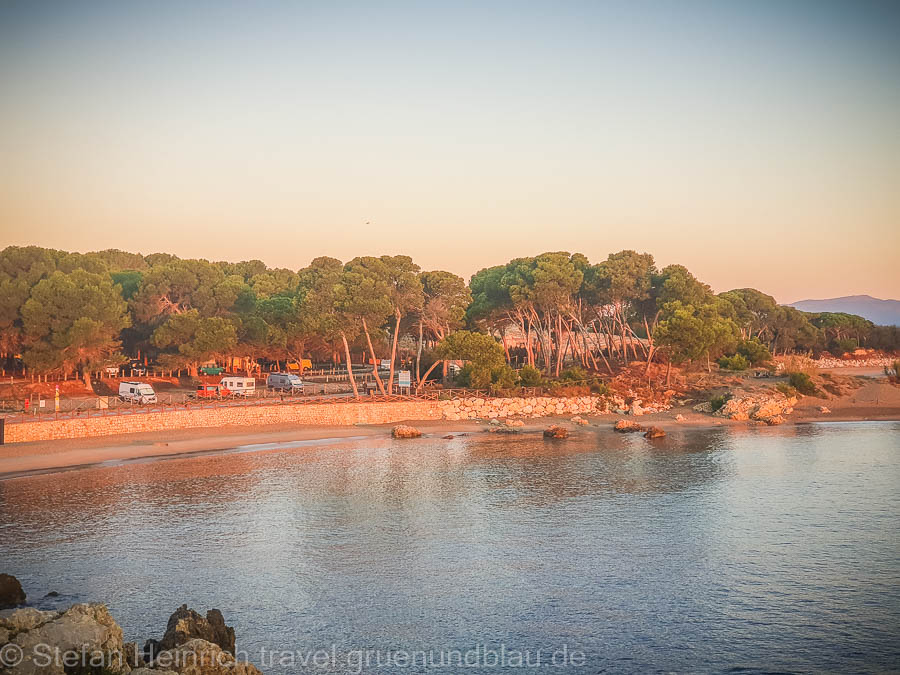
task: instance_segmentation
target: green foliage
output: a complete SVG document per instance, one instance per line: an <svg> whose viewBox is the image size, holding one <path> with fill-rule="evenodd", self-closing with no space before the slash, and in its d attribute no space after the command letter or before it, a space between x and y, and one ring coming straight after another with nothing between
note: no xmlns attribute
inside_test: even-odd
<svg viewBox="0 0 900 675"><path fill-rule="evenodd" d="M60 370L67 372L78 369L84 372L100 366L120 349L119 334L130 324L126 304L121 295L121 287L114 285L108 274L94 274L81 269L68 273L56 271L36 284L21 309L24 337L29 345L23 355L26 364L41 371Z"/></svg>
<svg viewBox="0 0 900 675"><path fill-rule="evenodd" d="M154 331L152 341L155 346L169 350L161 357L161 361L172 367L190 367L193 371L199 363L228 354L237 344L237 330L233 323L222 317L201 317L197 309L172 316Z"/></svg>
<svg viewBox="0 0 900 675"><path fill-rule="evenodd" d="M847 352L851 352L859 348L859 342L854 338L842 338L840 339L836 339L831 342L830 347L835 353L840 354Z"/></svg>
<svg viewBox="0 0 900 675"><path fill-rule="evenodd" d="M815 384L812 380L809 374L802 372L790 372L788 378L789 385L801 394L812 396L817 394L818 390Z"/></svg>
<svg viewBox="0 0 900 675"><path fill-rule="evenodd" d="M715 396L710 399L710 403L712 411L716 412L722 408L732 397L733 399L733 394L729 393L724 394Z"/></svg>
<svg viewBox="0 0 900 675"><path fill-rule="evenodd" d="M752 338L748 340L742 340L738 343L737 352L748 360L750 365L757 366L764 365L772 361L772 355L768 348L760 342L758 338Z"/></svg>
<svg viewBox="0 0 900 675"><path fill-rule="evenodd" d="M657 326L654 337L660 344L669 348L672 361L678 363L699 358L711 352L725 351L736 343L738 331L737 327L731 319L721 317L713 303L698 308L676 301L665 305L663 312L664 317Z"/></svg>
<svg viewBox="0 0 900 675"><path fill-rule="evenodd" d="M794 396L798 393L796 389L785 382L780 382L776 384L776 390L785 395L786 396Z"/></svg>
<svg viewBox="0 0 900 675"><path fill-rule="evenodd" d="M494 371L506 365L504 352L502 346L490 335L462 330L450 334L437 345L434 351L437 358L444 359L457 359L467 361L456 378L456 382L462 386L470 386L476 388L487 388L493 381Z"/></svg>
<svg viewBox="0 0 900 675"><path fill-rule="evenodd" d="M520 369L518 374L521 386L526 387L537 387L541 386L543 379L541 372L536 368L529 365L525 365Z"/></svg>
<svg viewBox="0 0 900 675"><path fill-rule="evenodd" d="M518 382L518 377L516 371L507 364L503 365L493 369L491 372L491 382L499 389L511 389L517 386Z"/></svg>
<svg viewBox="0 0 900 675"><path fill-rule="evenodd" d="M750 362L747 358L740 354L735 354L731 356L723 356L718 360L718 364L722 369L734 371L743 371L750 367Z"/></svg>

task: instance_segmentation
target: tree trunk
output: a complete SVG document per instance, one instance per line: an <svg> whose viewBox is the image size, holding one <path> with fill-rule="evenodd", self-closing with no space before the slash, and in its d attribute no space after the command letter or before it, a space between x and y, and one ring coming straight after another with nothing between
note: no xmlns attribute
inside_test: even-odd
<svg viewBox="0 0 900 675"><path fill-rule="evenodd" d="M666 377L666 387L669 387L670 383L671 365L671 360L669 360L667 364Z"/></svg>
<svg viewBox="0 0 900 675"><path fill-rule="evenodd" d="M353 375L350 350L346 336L343 332L340 332L345 352L346 364L349 380L351 384L354 395L358 400L360 398L356 383Z"/></svg>
<svg viewBox="0 0 900 675"><path fill-rule="evenodd" d="M416 382L418 383L420 380L420 364L423 348L423 322L420 317L419 326L418 341L416 363Z"/></svg>
<svg viewBox="0 0 900 675"><path fill-rule="evenodd" d="M393 394L393 388L395 368L396 358L401 317L399 310L395 310L395 328L392 343L391 358L389 372L388 392Z"/></svg>
<svg viewBox="0 0 900 675"><path fill-rule="evenodd" d="M368 329L366 320L363 318L362 323L373 363L373 374L376 380L376 384L383 395L386 395L385 387L378 372L378 360L375 354Z"/></svg>
<svg viewBox="0 0 900 675"><path fill-rule="evenodd" d="M417 394L421 389L428 377L438 364L444 362L443 360L439 360L432 364L418 383L416 389Z"/></svg>

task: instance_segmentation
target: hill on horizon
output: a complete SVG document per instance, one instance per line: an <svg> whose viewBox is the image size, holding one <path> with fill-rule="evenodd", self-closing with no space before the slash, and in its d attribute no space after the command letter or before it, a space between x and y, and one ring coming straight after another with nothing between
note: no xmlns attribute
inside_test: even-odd
<svg viewBox="0 0 900 675"><path fill-rule="evenodd" d="M855 295L826 299L808 299L790 303L790 306L806 312L842 312L859 315L878 325L900 325L900 301L891 299L880 299L867 295Z"/></svg>

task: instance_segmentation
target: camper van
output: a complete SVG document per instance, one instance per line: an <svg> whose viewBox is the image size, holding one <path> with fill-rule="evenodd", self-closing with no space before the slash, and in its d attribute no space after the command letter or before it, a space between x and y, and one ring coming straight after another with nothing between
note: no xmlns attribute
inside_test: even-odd
<svg viewBox="0 0 900 675"><path fill-rule="evenodd" d="M223 390L227 390L231 395L238 396L250 396L254 394L256 390L256 378L248 377L228 376L221 379L219 385Z"/></svg>
<svg viewBox="0 0 900 675"><path fill-rule="evenodd" d="M291 373L272 373L268 375L266 383L267 388L294 393L298 392L302 392L303 387L303 383L300 377Z"/></svg>
<svg viewBox="0 0 900 675"><path fill-rule="evenodd" d="M157 396L150 384L134 381L120 382L119 389L119 397L124 401L141 404L149 404L157 402Z"/></svg>

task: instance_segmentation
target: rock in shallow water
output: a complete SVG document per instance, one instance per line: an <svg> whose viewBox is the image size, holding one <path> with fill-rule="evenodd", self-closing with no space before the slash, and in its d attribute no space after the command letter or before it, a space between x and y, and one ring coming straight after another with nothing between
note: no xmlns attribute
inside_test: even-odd
<svg viewBox="0 0 900 675"><path fill-rule="evenodd" d="M564 427L558 425L554 425L544 430L543 434L544 438L559 439L565 439L569 437L569 431Z"/></svg>
<svg viewBox="0 0 900 675"><path fill-rule="evenodd" d="M26 595L18 579L14 576L5 573L0 575L0 609L5 609L14 607L26 603Z"/></svg>
<svg viewBox="0 0 900 675"><path fill-rule="evenodd" d="M637 432L644 431L644 427L638 423L630 420L619 419L614 426L614 430L622 433Z"/></svg>
<svg viewBox="0 0 900 675"><path fill-rule="evenodd" d="M392 430L392 437L400 439L417 438L422 436L422 433L416 428L406 425L397 425Z"/></svg>
<svg viewBox="0 0 900 675"><path fill-rule="evenodd" d="M648 429L644 435L645 438L651 439L655 439L662 438L666 436L666 432L658 427L653 426Z"/></svg>
<svg viewBox="0 0 900 675"><path fill-rule="evenodd" d="M191 640L198 638L214 644L233 655L235 651L235 633L233 628L226 625L221 611L217 609L210 609L204 617L185 605L180 607L170 616L165 633L161 640L148 640L144 648L145 657L152 661L158 653L186 643Z"/></svg>

